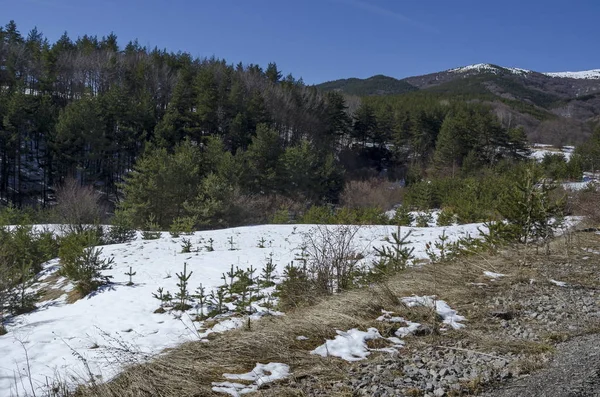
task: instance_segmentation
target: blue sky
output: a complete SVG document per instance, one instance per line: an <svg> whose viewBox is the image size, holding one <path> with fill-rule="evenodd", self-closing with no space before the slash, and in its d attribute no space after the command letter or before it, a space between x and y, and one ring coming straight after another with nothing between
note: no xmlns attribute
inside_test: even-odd
<svg viewBox="0 0 600 397"><path fill-rule="evenodd" d="M123 47L129 40L137 38L142 45L188 52L195 56L224 58L231 63L255 63L263 65L274 60L284 72L303 78L308 84L348 77L367 77L378 73L400 78L481 62L545 71L572 71L600 68L600 54L598 50L600 2L596 0L581 1L529 0L476 1L466 0L184 0L0 0L0 25L14 19L24 36L35 25L53 42L66 30L73 39L86 33L101 36L114 31Z"/></svg>

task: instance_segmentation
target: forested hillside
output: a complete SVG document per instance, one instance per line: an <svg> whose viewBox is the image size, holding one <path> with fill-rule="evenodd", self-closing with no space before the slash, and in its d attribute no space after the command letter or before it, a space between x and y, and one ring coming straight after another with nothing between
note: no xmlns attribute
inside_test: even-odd
<svg viewBox="0 0 600 397"><path fill-rule="evenodd" d="M18 204L33 200L44 204L50 197L44 186L54 186L68 176L74 176L84 184L94 183L110 194L115 194L118 184L150 141L156 147L171 151L185 138L195 145L203 143L210 137L218 137L227 152L236 153L261 146L256 137L257 126L262 125L266 135L277 148L265 147L265 150L306 149L323 162L330 155L331 137L339 135L337 119L346 117L341 98L335 95L324 96L291 76L283 77L274 63L263 69L257 65L230 65L220 59L194 59L189 54L142 47L134 41L120 48L114 35L99 38L84 36L72 41L66 33L55 43L50 43L35 29L24 37L12 21L0 32L0 199Z"/></svg>
<svg viewBox="0 0 600 397"><path fill-rule="evenodd" d="M321 90L340 92L353 95L368 96L386 96L400 94L412 97L423 92L437 95L440 101L448 98L489 104L505 127L523 127L530 140L534 142L561 145L582 143L591 133L600 116L600 82L597 71L573 73L541 73L525 69L509 68L488 64L477 64L419 76L410 77L400 80L380 75L365 79L354 78L323 83L316 86Z"/></svg>
<svg viewBox="0 0 600 397"><path fill-rule="evenodd" d="M121 47L113 34L101 38L85 36L72 40L66 33L53 44L35 29L23 36L13 21L0 30L0 202L20 206L54 204L54 191L69 180L103 193L107 214L118 208L132 226L167 227L179 218L203 228L261 222L280 208L302 210L314 205L336 204L347 180L384 177L394 181L416 182L427 176L469 176L502 163L517 161L528 156L525 130L516 123L506 123L490 105L465 97L429 92L358 98L334 91L324 93L289 74L285 78L274 62L266 66L230 64L220 59L196 59L187 54L143 47L134 41Z"/></svg>

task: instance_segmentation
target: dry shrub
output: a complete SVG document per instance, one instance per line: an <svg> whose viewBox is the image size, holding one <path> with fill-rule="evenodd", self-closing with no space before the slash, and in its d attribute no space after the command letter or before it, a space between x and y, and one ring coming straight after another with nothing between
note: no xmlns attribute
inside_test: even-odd
<svg viewBox="0 0 600 397"><path fill-rule="evenodd" d="M348 225L336 226L320 225L304 234L303 244L306 248L308 272L318 291L326 294L330 294L351 288L359 270L358 266L360 260L363 256L354 250L354 240L360 229L360 226Z"/></svg>
<svg viewBox="0 0 600 397"><path fill-rule="evenodd" d="M600 192L596 190L586 189L585 190L579 191L575 193L570 201L571 209L574 215L585 217L585 221L591 226L596 227L600 226Z"/></svg>
<svg viewBox="0 0 600 397"><path fill-rule="evenodd" d="M284 210L288 211L291 217L295 217L306 208L307 204L279 195L248 195L236 194L232 199L232 205L235 209L235 215L232 223L235 225L245 225L270 223L277 211Z"/></svg>
<svg viewBox="0 0 600 397"><path fill-rule="evenodd" d="M105 211L100 202L100 194L94 190L93 186L82 186L78 181L73 178L68 178L63 183L56 191L56 198L57 202L55 209L59 222L69 224L94 224L104 219Z"/></svg>
<svg viewBox="0 0 600 397"><path fill-rule="evenodd" d="M371 208L375 207L385 211L392 209L396 205L402 202L404 191L400 186L391 182L375 178L367 180L358 180L348 181L340 197L341 204L347 207L354 208Z"/></svg>

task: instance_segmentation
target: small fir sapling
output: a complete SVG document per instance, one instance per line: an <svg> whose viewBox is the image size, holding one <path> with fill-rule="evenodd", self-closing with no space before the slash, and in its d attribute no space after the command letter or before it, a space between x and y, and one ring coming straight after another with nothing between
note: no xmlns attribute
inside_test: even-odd
<svg viewBox="0 0 600 397"><path fill-rule="evenodd" d="M211 291L210 298L211 303L214 307L215 305L215 310L216 314L222 314L223 312L225 298L227 287L225 286L219 286L216 291Z"/></svg>
<svg viewBox="0 0 600 397"><path fill-rule="evenodd" d="M158 239L161 237L161 233L159 230L159 226L157 222L156 223L156 218L153 214L148 218L145 229L147 229L142 232L142 238L145 240L151 240Z"/></svg>
<svg viewBox="0 0 600 397"><path fill-rule="evenodd" d="M416 216L416 226L419 227L429 227L429 223L433 221L433 216L428 212L423 212L425 213L421 213Z"/></svg>
<svg viewBox="0 0 600 397"><path fill-rule="evenodd" d="M412 242L407 240L413 232L409 230L403 237L401 234L401 227L397 226L397 231L392 233L392 240L386 239L387 241L391 242L392 247L384 246L380 248L374 248L376 254L379 258L379 261L375 263L372 272L376 275L381 276L391 272L398 272L405 269L409 260L413 259L414 247L409 249L408 245Z"/></svg>
<svg viewBox="0 0 600 397"><path fill-rule="evenodd" d="M276 264L273 263L273 253L270 253L269 257L265 266L262 271L261 276L261 283L262 287L267 288L275 285L274 280L273 282L274 277L274 273L276 269Z"/></svg>
<svg viewBox="0 0 600 397"><path fill-rule="evenodd" d="M10 311L14 314L21 314L29 312L36 309L35 300L36 302L36 294L32 292L29 292L29 288L37 281L37 277L34 274L32 278L32 267L31 262L27 263L23 262L17 274L19 282L18 283L12 294L9 294L9 305Z"/></svg>
<svg viewBox="0 0 600 397"><path fill-rule="evenodd" d="M201 283L200 285L196 290L196 292L192 297L197 300L198 304L199 312L198 318L202 319L204 318L204 307L206 303L207 297L205 292L205 288Z"/></svg>
<svg viewBox="0 0 600 397"><path fill-rule="evenodd" d="M168 291L165 292L163 288L159 287L157 291L158 292L152 293L152 296L161 302L160 307L164 313L164 307L170 306L171 302L173 298L170 292Z"/></svg>
<svg viewBox="0 0 600 397"><path fill-rule="evenodd" d="M230 245L229 250L232 251L236 250L235 245L234 239L233 236L231 236L228 238L228 242Z"/></svg>
<svg viewBox="0 0 600 397"><path fill-rule="evenodd" d="M426 253L431 261L432 262L442 262L448 259L448 245L447 241L450 237L446 235L444 228L442 235L438 237L438 240L432 245L430 242L426 243ZM438 250L439 254L434 251L434 248Z"/></svg>
<svg viewBox="0 0 600 397"><path fill-rule="evenodd" d="M181 245L182 249L181 253L190 253L192 249L192 244L191 239L182 238L182 243Z"/></svg>
<svg viewBox="0 0 600 397"><path fill-rule="evenodd" d="M213 248L214 239L212 238L207 239L208 245L205 245L205 249L209 252L213 252L214 250L214 246Z"/></svg>
<svg viewBox="0 0 600 397"><path fill-rule="evenodd" d="M265 243L266 243L266 239L264 237L260 237L262 238L258 241L258 243L257 247L262 249L266 248Z"/></svg>
<svg viewBox="0 0 600 397"><path fill-rule="evenodd" d="M130 266L129 272L123 274L129 276L129 282L125 285L129 286L133 286L135 284L132 281L132 276L137 275L135 274L137 273L132 271L132 267Z"/></svg>
<svg viewBox="0 0 600 397"><path fill-rule="evenodd" d="M174 308L177 310L185 311L191 307L188 303L190 296L188 288L188 282L193 272L191 271L187 274L187 264L188 263L184 262L184 267L183 272L179 273L175 273L179 281L177 285L179 288L178 292L174 295L178 302Z"/></svg>

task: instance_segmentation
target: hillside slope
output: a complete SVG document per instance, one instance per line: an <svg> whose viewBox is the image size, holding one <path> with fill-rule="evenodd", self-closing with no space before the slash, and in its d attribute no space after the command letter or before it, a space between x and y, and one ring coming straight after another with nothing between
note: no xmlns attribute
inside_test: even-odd
<svg viewBox="0 0 600 397"><path fill-rule="evenodd" d="M507 68L490 64L476 64L418 76L409 77L401 80L379 75L366 79L353 79L339 80L316 85L323 91L335 90L351 95L369 96L380 95L409 95L416 91L434 92L441 97L457 97L466 100L476 100L491 103L504 124L513 126L520 125L525 128L531 140L541 142L560 144L579 142L591 132L592 125L600 120L600 70L594 70L578 72L566 72L544 73L518 68Z"/></svg>

